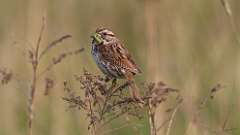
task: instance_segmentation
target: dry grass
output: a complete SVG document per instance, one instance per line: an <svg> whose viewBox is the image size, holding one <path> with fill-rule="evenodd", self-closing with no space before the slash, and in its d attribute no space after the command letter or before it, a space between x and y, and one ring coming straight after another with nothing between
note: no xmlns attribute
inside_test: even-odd
<svg viewBox="0 0 240 135"><path fill-rule="evenodd" d="M172 128L173 123L179 109L183 104L184 99L180 95L179 90L172 88L168 87L165 83L161 82L155 83L149 83L144 85L143 89L145 93L141 98L145 103L143 108L139 106L139 102L128 96L127 91L129 83L120 84L119 83L117 87L115 83L107 82L106 79L98 75L94 75L90 73L85 70L83 75L75 76L76 81L80 83L80 90L84 92L84 96L77 95L70 85L66 80L64 83L64 90L67 94L62 99L67 103L70 109L76 109L85 111L85 116L81 117L87 117L89 122L88 129L90 134L95 135L103 135L106 131L102 128L120 117L133 116L139 119L139 120L143 118L142 114L146 111L148 114L149 123L150 127L150 131L149 135L157 135L159 131L165 128L166 132L165 135L170 135ZM232 132L235 128L226 128L228 120L225 120L221 130L212 129L206 125L203 126L200 119L200 116L203 110L209 102L209 100L213 100L216 95L223 87L222 85L218 84L214 86L200 103L194 112L192 120L189 121L189 124L193 122L208 131L216 133L222 133ZM170 97L175 99L174 107L169 108L165 111L169 113L169 119L163 122L160 127L157 127L156 116L156 111L162 103L166 102ZM176 96L171 97L172 93ZM128 126L124 124L123 127Z"/></svg>
<svg viewBox="0 0 240 135"><path fill-rule="evenodd" d="M72 55L76 55L82 52L85 49L81 48L70 52L66 52L62 53L56 57L52 57L52 61L47 68L42 71L39 71L39 64L41 64L42 60L41 58L48 53L50 49L53 49L59 45L65 40L72 37L72 36L68 34L61 37L53 41L44 48L43 51L40 51L41 47L41 43L43 39L43 33L45 29L46 25L45 18L44 16L42 19L42 24L40 32L37 40L35 49L28 50L29 58L30 63L32 67L32 78L30 82L28 83L31 83L30 88L29 94L28 109L28 121L29 135L33 135L33 127L34 115L35 99L37 88L37 84L38 84L41 77L45 77L46 72L51 70L54 66L62 62L67 57ZM1 82L2 84L6 84L10 81L12 77L12 73L8 71L5 70L7 69L2 69L0 72L2 76ZM51 79L47 77L45 79L45 91L44 95L48 95L50 88L51 90L54 86L54 80Z"/></svg>
<svg viewBox="0 0 240 135"><path fill-rule="evenodd" d="M175 93L179 94L179 90L168 87L162 82L145 84L144 88L145 94L141 98L145 103L143 108L139 106L139 101L135 100L131 97L127 96L129 83L127 82L123 84L118 84L118 86L114 83L108 82L102 77L98 75L94 75L84 70L84 74L80 76L75 76L76 80L80 83L80 90L83 90L85 94L83 97L74 93L75 90L71 89L67 81L64 82L64 89L66 92L66 96L62 98L65 102L69 104L69 108L76 108L80 110L84 110L87 118L88 118L89 122L88 128L91 134L96 135L96 134L100 135L102 131L102 127L121 117L128 115L133 116L139 119L143 117L141 113L147 109L149 113L149 119L151 127L151 135L156 135L157 131L155 119L155 111L159 105L167 100L170 94Z"/></svg>

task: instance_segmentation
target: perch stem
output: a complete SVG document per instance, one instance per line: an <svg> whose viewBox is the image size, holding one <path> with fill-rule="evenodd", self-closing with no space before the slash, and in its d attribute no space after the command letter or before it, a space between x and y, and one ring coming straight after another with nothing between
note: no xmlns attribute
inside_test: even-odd
<svg viewBox="0 0 240 135"><path fill-rule="evenodd" d="M149 117L150 131L150 135L157 135L157 129L155 123L155 111L151 103L151 99L149 99L148 106L148 113Z"/></svg>

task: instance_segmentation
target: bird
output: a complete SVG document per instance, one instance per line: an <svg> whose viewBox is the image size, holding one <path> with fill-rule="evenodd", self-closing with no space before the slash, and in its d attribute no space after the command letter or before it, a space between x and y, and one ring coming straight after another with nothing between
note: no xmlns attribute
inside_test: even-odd
<svg viewBox="0 0 240 135"><path fill-rule="evenodd" d="M144 102L141 98L138 87L137 86L134 79L134 76L143 72L141 70L138 66L133 59L129 52L124 46L124 45L116 36L112 31L107 28L103 27L99 27L99 29L98 27L92 36L91 35L92 41L92 48L91 53L99 69L105 74L107 78L113 79L113 83L116 83L117 78L118 79L126 79L129 84L131 91L131 92L133 99L141 103L145 103Z"/></svg>

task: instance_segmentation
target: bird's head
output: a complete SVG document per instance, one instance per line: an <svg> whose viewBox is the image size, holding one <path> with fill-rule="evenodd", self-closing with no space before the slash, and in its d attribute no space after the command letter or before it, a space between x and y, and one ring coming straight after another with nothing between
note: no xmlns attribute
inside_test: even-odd
<svg viewBox="0 0 240 135"><path fill-rule="evenodd" d="M98 44L103 44L101 43L109 42L115 39L116 39L115 34L113 32L106 28L101 27L96 30L96 31L91 37L93 40L94 41Z"/></svg>

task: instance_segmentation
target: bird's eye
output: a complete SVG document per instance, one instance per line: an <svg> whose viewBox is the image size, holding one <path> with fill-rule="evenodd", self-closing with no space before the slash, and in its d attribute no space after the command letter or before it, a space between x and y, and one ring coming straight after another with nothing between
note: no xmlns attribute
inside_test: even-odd
<svg viewBox="0 0 240 135"><path fill-rule="evenodd" d="M104 33L102 34L106 36L107 34L108 33Z"/></svg>

